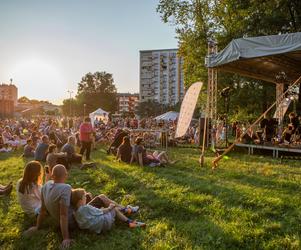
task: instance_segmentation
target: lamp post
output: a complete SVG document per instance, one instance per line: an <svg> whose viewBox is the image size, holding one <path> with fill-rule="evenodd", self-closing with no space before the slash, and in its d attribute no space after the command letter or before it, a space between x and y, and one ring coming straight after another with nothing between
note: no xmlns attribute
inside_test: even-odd
<svg viewBox="0 0 301 250"><path fill-rule="evenodd" d="M71 104L72 96L71 96L73 92L74 91L69 90L66 92L68 92L70 96L69 99L69 116L71 117L72 116L71 109Z"/></svg>
<svg viewBox="0 0 301 250"><path fill-rule="evenodd" d="M85 118L86 108L86 104L84 104L84 116Z"/></svg>

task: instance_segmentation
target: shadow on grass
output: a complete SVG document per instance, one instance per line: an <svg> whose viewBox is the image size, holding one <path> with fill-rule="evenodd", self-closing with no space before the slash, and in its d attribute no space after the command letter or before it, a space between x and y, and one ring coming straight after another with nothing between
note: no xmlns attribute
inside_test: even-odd
<svg viewBox="0 0 301 250"><path fill-rule="evenodd" d="M142 207L142 217L144 212L148 213L147 219L150 220L168 221L168 224L177 231L177 234L182 235L190 241L192 245L213 244L215 237L224 239L226 242L218 244L224 244L232 247L238 244L230 234L226 233L218 226L206 216L201 213L201 210L197 211L194 211L188 208L185 203L179 204L157 192L155 192L146 184L142 182L139 179L128 174L119 169L113 168L104 164L103 171L111 176L123 187L125 182L134 183L135 188L131 191L143 202ZM181 227L180 225L194 225L194 229L185 230L185 226ZM206 235L209 229L212 236L212 241L210 238L206 238L210 234ZM199 238L203 235L202 239Z"/></svg>

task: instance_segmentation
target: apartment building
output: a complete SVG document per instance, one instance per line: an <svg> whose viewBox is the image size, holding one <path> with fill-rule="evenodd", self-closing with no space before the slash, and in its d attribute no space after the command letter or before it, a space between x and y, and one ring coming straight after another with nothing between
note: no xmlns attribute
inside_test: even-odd
<svg viewBox="0 0 301 250"><path fill-rule="evenodd" d="M163 104L174 105L181 101L184 97L184 93L183 64L183 59L177 56L177 49L167 49L165 50L144 50L140 51L140 101L155 100Z"/></svg>
<svg viewBox="0 0 301 250"><path fill-rule="evenodd" d="M123 112L130 113L135 113L136 108L139 102L139 94L122 93L118 93L117 95L118 101L118 113L125 113Z"/></svg>

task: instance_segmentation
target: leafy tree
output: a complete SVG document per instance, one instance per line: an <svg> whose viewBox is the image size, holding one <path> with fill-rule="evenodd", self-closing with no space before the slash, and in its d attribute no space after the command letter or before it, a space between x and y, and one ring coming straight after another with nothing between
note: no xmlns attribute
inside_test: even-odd
<svg viewBox="0 0 301 250"><path fill-rule="evenodd" d="M95 110L100 107L105 110L111 112L111 113L115 111L117 107L117 100L116 89L113 78L112 74L104 72L95 72L94 74L90 73L86 74L78 85L78 89L77 98L82 105L86 104L86 112L91 112Z"/></svg>
<svg viewBox="0 0 301 250"><path fill-rule="evenodd" d="M169 107L163 104L161 104L156 101L152 100L150 100L143 102L139 102L136 112L140 117L145 118L143 117L148 117L157 116L165 112L169 109Z"/></svg>
<svg viewBox="0 0 301 250"><path fill-rule="evenodd" d="M101 107L103 109L112 113L117 109L117 100L116 89L113 78L112 74L103 71L103 72L88 73L84 76L83 76L81 81L78 85L78 89L77 93L76 98L71 100L67 99L63 101L63 113L69 116L70 110L70 101L71 103L71 108L73 111L72 113L76 115L81 115L90 113Z"/></svg>
<svg viewBox="0 0 301 250"><path fill-rule="evenodd" d="M217 41L220 48L224 48L232 39L240 37L266 35L301 31L301 1L297 0L223 0L160 0L157 10L161 15L163 22L174 24L179 42L179 55L184 58L184 72L185 84L188 86L194 82L200 80L207 84L207 70L204 65L204 61L207 51L207 43L209 39L213 39ZM262 111L266 106L274 100L275 95L270 93L275 93L274 86L261 81L257 81L238 76L221 73L219 75L219 91L226 86L231 86L233 90L233 95L232 100L234 108L246 108L253 112L258 113ZM218 103L218 110L222 111L223 103L219 96ZM204 105L205 98L203 98L199 105ZM251 104L256 103L255 107Z"/></svg>

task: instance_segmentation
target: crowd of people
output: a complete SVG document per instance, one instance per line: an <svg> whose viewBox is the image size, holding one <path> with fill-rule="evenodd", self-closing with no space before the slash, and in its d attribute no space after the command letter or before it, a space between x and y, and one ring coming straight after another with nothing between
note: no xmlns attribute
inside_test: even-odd
<svg viewBox="0 0 301 250"><path fill-rule="evenodd" d="M265 115L263 119L257 124L250 128L251 123L241 122L236 121L231 124L228 128L228 132L231 137L237 139L244 135L241 139L241 143L251 144L249 143L258 144L262 144L274 146L282 146L297 147L301 147L301 116L297 116L294 112L290 112L288 115L286 120L281 124L274 118ZM211 131L213 140L215 145L221 144L225 141L226 137L226 127L223 121L219 121L213 128Z"/></svg>
<svg viewBox="0 0 301 250"><path fill-rule="evenodd" d="M124 207L102 194L94 196L82 188L73 189L66 181L68 176L68 171L72 171L71 166L82 168L91 164L96 165L91 160L91 152L95 147L95 143L109 141L107 153L116 155L115 159L126 163L152 167L173 164L165 151L150 151L145 148L145 139L149 140L151 130L162 128L160 131L165 131L162 127L166 128L169 124L150 125L150 121L146 121L147 126L140 127L133 119L123 120L119 120L105 124L98 121L92 124L90 118L81 119L56 119L40 118L33 120L0 120L0 146L4 153L14 151L19 152L23 150L22 157L28 158L23 175L16 183L16 190L18 202L25 214L36 219L36 225L28 229L24 234L29 236L40 228L46 217L51 217L54 223L60 227L63 239L62 246L67 248L72 242L69 232L77 228L88 230L98 234L111 229L114 223L115 218L126 224L131 228L146 227L145 223L133 220L126 217L138 211L139 207L128 205ZM0 185L0 195L9 195L13 188L13 182L6 185ZM124 128L120 128L125 125L130 125ZM162 133L158 135L162 137Z"/></svg>

